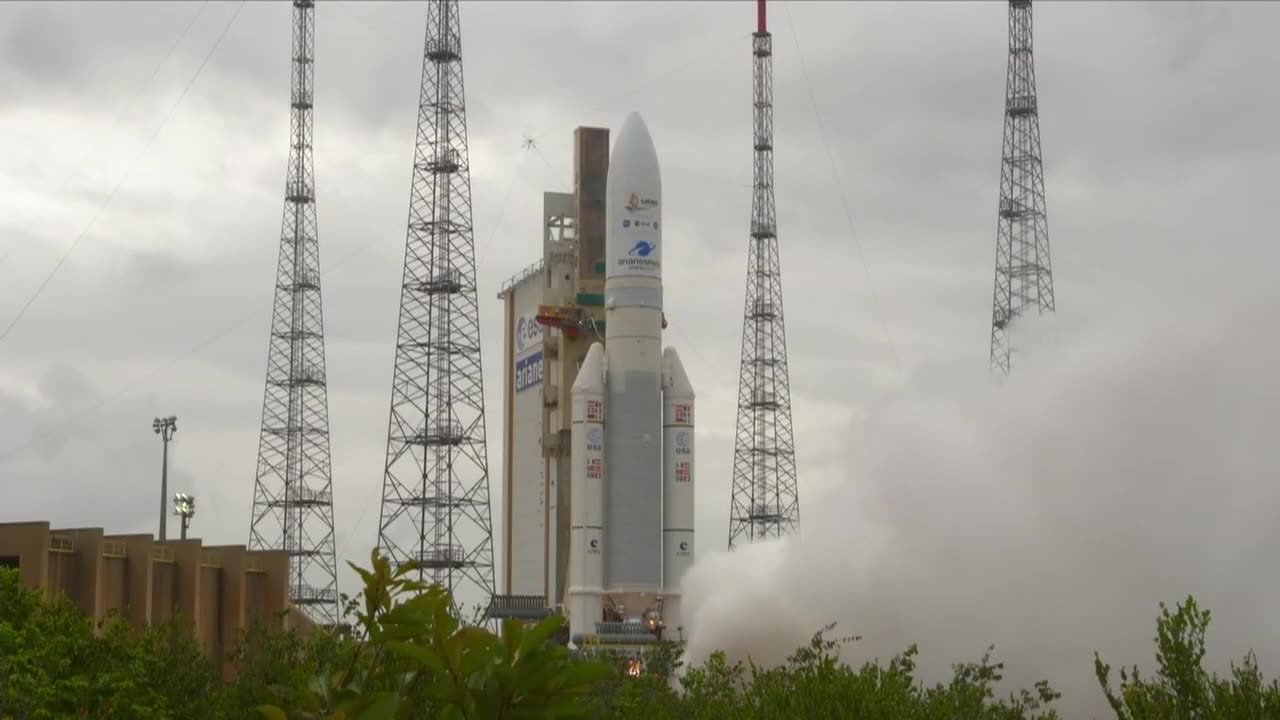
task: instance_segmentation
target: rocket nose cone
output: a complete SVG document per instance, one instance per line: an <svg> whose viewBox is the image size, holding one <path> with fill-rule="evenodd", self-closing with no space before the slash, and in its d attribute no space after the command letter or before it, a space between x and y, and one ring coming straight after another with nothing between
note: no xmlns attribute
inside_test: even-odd
<svg viewBox="0 0 1280 720"><path fill-rule="evenodd" d="M642 134L647 137L649 133L647 126L641 115L637 112L633 111L627 115L620 131L620 135L624 135L632 133Z"/></svg>
<svg viewBox="0 0 1280 720"><path fill-rule="evenodd" d="M614 151L617 152L621 150L623 156L631 157L652 156L656 166L656 153L650 132L640 113L631 112L626 117L618 134Z"/></svg>

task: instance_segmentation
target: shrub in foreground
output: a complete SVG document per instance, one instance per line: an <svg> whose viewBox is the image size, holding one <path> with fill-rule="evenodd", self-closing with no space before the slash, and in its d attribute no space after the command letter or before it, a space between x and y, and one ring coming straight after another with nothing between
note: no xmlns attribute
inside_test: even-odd
<svg viewBox="0 0 1280 720"><path fill-rule="evenodd" d="M827 626L777 668L730 662L719 652L697 667L680 667L678 646L661 642L646 653L643 674L630 678L627 658L606 652L578 658L551 640L564 621L553 617L529 627L509 620L498 634L460 621L452 600L443 590L408 579L413 566L394 567L375 552L369 569L356 568L365 587L354 599L343 597L353 632L314 632L307 639L260 624L246 632L232 654L240 672L235 683L223 684L179 619L136 632L118 618L108 618L97 631L71 602L20 588L16 571L0 569L0 720L40 720L71 717L184 720L505 719L580 718L588 720L846 720L1056 720L1060 715L1050 706L1060 697L1046 682L1002 696L996 692L1004 667L988 654L976 662L955 665L950 681L927 686L915 677L918 650L914 645L888 661L852 667L840 659L841 646L857 638L832 638ZM1222 678L1202 668L1209 614L1189 598L1172 610L1162 605L1156 624L1156 673L1145 677L1136 667L1119 669L1119 688L1113 689L1111 668L1095 655L1095 670L1103 695L1119 720L1268 720L1280 717L1280 682L1265 679L1250 652Z"/></svg>

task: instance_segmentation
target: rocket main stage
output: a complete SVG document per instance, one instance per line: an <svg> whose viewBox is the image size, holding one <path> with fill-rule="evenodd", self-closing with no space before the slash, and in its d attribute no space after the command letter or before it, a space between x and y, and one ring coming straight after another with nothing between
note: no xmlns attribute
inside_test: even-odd
<svg viewBox="0 0 1280 720"><path fill-rule="evenodd" d="M592 343L572 386L571 444L570 539L567 599L571 642L627 642L628 636L664 628L682 629L680 580L694 558L694 393L675 349L662 349L663 312L661 179L657 155L645 123L637 113L627 116L610 155L606 186L605 277L605 344Z"/></svg>

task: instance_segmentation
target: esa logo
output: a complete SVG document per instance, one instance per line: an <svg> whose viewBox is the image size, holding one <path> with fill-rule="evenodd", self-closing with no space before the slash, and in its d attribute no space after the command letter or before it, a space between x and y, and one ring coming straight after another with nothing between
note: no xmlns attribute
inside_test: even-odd
<svg viewBox="0 0 1280 720"><path fill-rule="evenodd" d="M593 428L588 431L587 438L587 451L598 451L602 450L602 434L600 428Z"/></svg>
<svg viewBox="0 0 1280 720"><path fill-rule="evenodd" d="M598 539L593 538L589 542L589 554L599 554L600 552L599 547L600 543Z"/></svg>
<svg viewBox="0 0 1280 720"><path fill-rule="evenodd" d="M541 338L542 329L535 319L528 317L521 317L517 322L515 330L515 344L517 354L524 351L533 342Z"/></svg>
<svg viewBox="0 0 1280 720"><path fill-rule="evenodd" d="M678 556L686 556L690 555L689 547L689 543L686 541L680 541L678 548Z"/></svg>
<svg viewBox="0 0 1280 720"><path fill-rule="evenodd" d="M638 257L648 257L652 252L655 246L650 242L641 240L636 242L634 246L629 250L628 255Z"/></svg>
<svg viewBox="0 0 1280 720"><path fill-rule="evenodd" d="M689 438L689 433L684 431L676 433L675 437L675 455L690 455L691 453Z"/></svg>

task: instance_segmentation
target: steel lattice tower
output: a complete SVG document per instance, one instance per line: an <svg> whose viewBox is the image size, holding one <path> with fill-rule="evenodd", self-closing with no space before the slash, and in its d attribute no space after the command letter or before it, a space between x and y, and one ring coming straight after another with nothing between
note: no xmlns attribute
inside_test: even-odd
<svg viewBox="0 0 1280 720"><path fill-rule="evenodd" d="M990 360L992 370L1004 375L1010 371L1011 342L1009 324L1031 307L1042 313L1055 311L1051 268L1032 44L1032 17L1031 0L1011 0L1009 4L1009 50L999 203Z"/></svg>
<svg viewBox="0 0 1280 720"><path fill-rule="evenodd" d="M290 146L273 315L272 319L249 546L254 549L286 549L290 559L290 597L320 624L335 623L339 620L323 324L313 162L314 10L313 0L293 0Z"/></svg>
<svg viewBox="0 0 1280 720"><path fill-rule="evenodd" d="M734 456L729 549L739 540L749 541L793 533L799 522L799 510L779 254L776 227L773 173L772 64L771 34L766 30L765 0L758 0L758 31L753 33L754 95L754 145L753 194L741 357L740 382Z"/></svg>
<svg viewBox="0 0 1280 720"><path fill-rule="evenodd" d="M419 579L440 585L454 593L454 602L489 602L495 589L481 356L458 0L434 0L429 3L393 382L378 546L396 562L417 561Z"/></svg>

